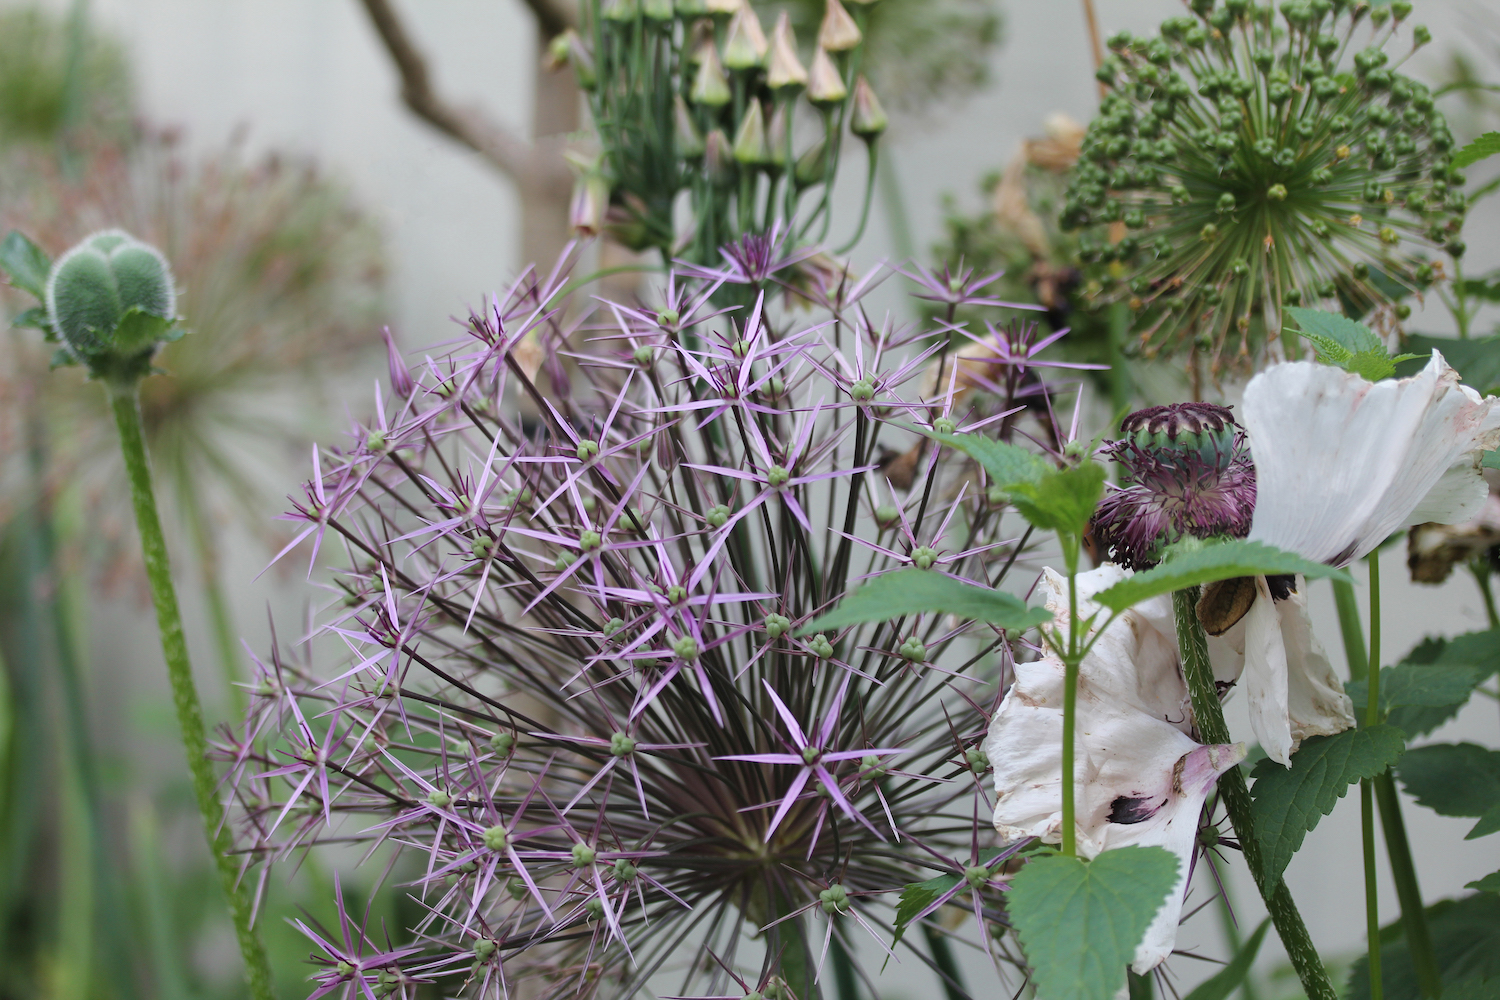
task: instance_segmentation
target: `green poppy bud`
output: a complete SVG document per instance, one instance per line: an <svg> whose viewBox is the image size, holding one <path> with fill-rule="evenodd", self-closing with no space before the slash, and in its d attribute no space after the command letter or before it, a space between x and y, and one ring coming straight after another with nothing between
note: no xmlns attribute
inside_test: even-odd
<svg viewBox="0 0 1500 1000"><path fill-rule="evenodd" d="M91 235L54 262L44 290L49 322L74 357L100 376L108 373L128 378L145 374L150 356L159 344L173 339L176 298L170 265L159 251L120 230L109 230Z"/></svg>

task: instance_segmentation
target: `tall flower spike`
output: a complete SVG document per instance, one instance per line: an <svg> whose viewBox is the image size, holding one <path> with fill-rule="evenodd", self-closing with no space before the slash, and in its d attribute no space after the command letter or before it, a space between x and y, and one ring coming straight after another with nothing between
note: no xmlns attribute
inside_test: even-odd
<svg viewBox="0 0 1500 1000"><path fill-rule="evenodd" d="M1075 760L1078 853L1090 858L1105 850L1132 845L1164 847L1178 858L1178 880L1135 951L1132 968L1141 974L1162 963L1173 950L1203 806L1218 777L1245 757L1244 744L1202 746L1185 733L1191 728L1167 598L1155 598L1127 611L1111 625L1081 664L1076 686L1080 751ZM996 792L995 826L1007 842L1034 836L1052 844L1061 841L1061 736L1065 668L1060 658L1051 653L1039 660L1016 665L1016 679L993 718L983 748L993 766ZM1078 577L1081 617L1098 609L1088 597L1124 577L1118 567L1106 566ZM1058 627L1068 628L1066 579L1048 570L1043 584Z"/></svg>
<svg viewBox="0 0 1500 1000"><path fill-rule="evenodd" d="M848 91L841 75L826 50L820 47L815 54L811 67L807 96L809 101L816 105L834 105L840 103L847 97Z"/></svg>
<svg viewBox="0 0 1500 1000"><path fill-rule="evenodd" d="M862 40L862 35L857 25L839 0L827 0L824 15L817 38L818 47L831 53L847 51L858 46Z"/></svg>
<svg viewBox="0 0 1500 1000"><path fill-rule="evenodd" d="M768 44L757 15L747 2L731 18L724 42L724 65L731 70L747 70L761 65L768 51Z"/></svg>
<svg viewBox="0 0 1500 1000"><path fill-rule="evenodd" d="M784 9L778 16L770 41L766 85L775 92L791 87L806 87L809 75L797 56L795 34L791 24L789 15Z"/></svg>

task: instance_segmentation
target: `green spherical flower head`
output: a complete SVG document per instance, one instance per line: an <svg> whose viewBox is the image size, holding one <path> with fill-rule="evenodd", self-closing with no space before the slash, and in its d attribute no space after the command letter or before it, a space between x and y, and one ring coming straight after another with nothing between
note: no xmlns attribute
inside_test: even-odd
<svg viewBox="0 0 1500 1000"><path fill-rule="evenodd" d="M1418 275L1437 248L1457 250L1465 203L1449 197L1453 138L1427 87L1388 67L1387 41L1405 52L1403 17L1388 18L1384 30L1373 27L1368 5L1293 0L1275 7L1247 3L1191 4L1196 16L1173 17L1154 39L1116 35L1105 81L1111 89L1089 129L1064 202L1064 224L1082 229L1081 256L1093 269L1094 305L1120 300L1132 308L1143 354L1191 350L1208 356L1212 372L1225 363L1247 363L1280 329L1280 308L1295 303L1362 313L1422 286Z"/></svg>
<svg viewBox="0 0 1500 1000"><path fill-rule="evenodd" d="M170 339L175 315L175 290L170 265L158 251L120 230L108 230L89 237L57 259L46 283L46 303L49 321L74 357L100 376L138 377L147 371L150 357L160 343Z"/></svg>

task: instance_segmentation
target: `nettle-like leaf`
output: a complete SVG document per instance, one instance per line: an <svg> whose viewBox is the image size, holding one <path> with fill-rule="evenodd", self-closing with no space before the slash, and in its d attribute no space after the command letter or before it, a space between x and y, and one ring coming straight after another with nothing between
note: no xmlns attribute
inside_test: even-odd
<svg viewBox="0 0 1500 1000"><path fill-rule="evenodd" d="M1500 830L1500 752L1469 743L1431 745L1411 750L1398 766L1398 774L1405 789L1422 805L1441 815L1457 817L1478 817L1478 821L1464 839L1474 839Z"/></svg>
<svg viewBox="0 0 1500 1000"><path fill-rule="evenodd" d="M1382 340L1367 327L1342 315L1311 309L1290 307L1285 311L1296 320L1303 336L1312 344L1319 361L1351 372L1371 381L1376 381L1394 376L1398 362L1416 359L1419 355L1405 354L1391 357Z"/></svg>
<svg viewBox="0 0 1500 1000"><path fill-rule="evenodd" d="M1329 814L1351 784L1381 774L1401 757L1405 745L1402 731L1384 724L1306 739L1292 756L1290 769L1266 758L1253 770L1252 813L1255 835L1262 845L1263 877L1272 884L1279 879L1307 833L1314 829L1323 816Z"/></svg>
<svg viewBox="0 0 1500 1000"><path fill-rule="evenodd" d="M1460 899L1440 901L1424 910L1435 957L1443 981L1443 1000L1477 1000L1494 996L1494 987L1500 984L1500 897L1486 891ZM1382 988L1384 1000L1421 1000L1422 994L1404 935L1404 922L1398 919L1380 930ZM1367 957L1361 955L1351 970L1347 1000L1370 1000Z"/></svg>
<svg viewBox="0 0 1500 1000"><path fill-rule="evenodd" d="M1250 576L1301 574L1309 578L1325 577L1353 582L1352 578L1344 571L1259 542L1233 540L1207 545L1200 549L1172 556L1167 562L1150 570L1137 573L1095 595L1095 601L1114 611L1122 611L1149 598L1205 583Z"/></svg>
<svg viewBox="0 0 1500 1000"><path fill-rule="evenodd" d="M892 947L899 942L913 919L942 895L955 887L963 879L959 876L945 874L920 882L906 884L900 895L895 914L894 936Z"/></svg>
<svg viewBox="0 0 1500 1000"><path fill-rule="evenodd" d="M925 435L974 459L986 472L992 484L1008 491L1017 484L1038 482L1055 467L1034 453L1019 447L976 434L945 433L916 427L908 428Z"/></svg>
<svg viewBox="0 0 1500 1000"><path fill-rule="evenodd" d="M974 585L943 574L936 569L924 570L912 567L874 577L846 597L836 609L819 617L799 630L799 636L861 623L887 621L914 614L940 612L980 621L1004 629L1018 632L1051 620L1052 615L1043 608L1030 608L1019 598L1011 594Z"/></svg>
<svg viewBox="0 0 1500 1000"><path fill-rule="evenodd" d="M41 248L19 231L11 230L0 242L0 268L9 276L11 284L29 293L39 300L45 299L45 286L52 262Z"/></svg>
<svg viewBox="0 0 1500 1000"><path fill-rule="evenodd" d="M1429 732L1453 717L1471 696L1476 687L1500 668L1500 633L1492 630L1467 634L1450 639L1427 639L1414 648L1399 665L1381 669L1381 707L1386 722L1399 728L1411 739ZM1346 683L1346 690L1355 704L1356 714L1362 713L1366 704L1367 682L1358 681Z"/></svg>
<svg viewBox="0 0 1500 1000"><path fill-rule="evenodd" d="M1257 956L1270 924L1269 918L1261 922L1250 938L1243 942L1234 959L1219 972L1199 985L1187 996L1185 1000L1225 1000L1241 986Z"/></svg>
<svg viewBox="0 0 1500 1000"><path fill-rule="evenodd" d="M1006 898L1007 909L1034 974L1038 995L1054 1000L1110 1000L1126 981L1126 966L1179 876L1177 857L1161 847L1132 846L1101 853L1091 861L1056 854L1035 858L1013 877Z"/></svg>
<svg viewBox="0 0 1500 1000"><path fill-rule="evenodd" d="M1481 135L1454 153L1452 164L1455 168L1464 168L1500 152L1500 132L1491 131Z"/></svg>
<svg viewBox="0 0 1500 1000"><path fill-rule="evenodd" d="M1467 883L1465 887L1485 892L1500 893L1500 870L1477 880Z"/></svg>
<svg viewBox="0 0 1500 1000"><path fill-rule="evenodd" d="M1012 505L1033 527L1079 537L1085 532L1103 493L1105 469L1089 460L1078 466L1049 472L1038 481L1018 483L1008 488Z"/></svg>

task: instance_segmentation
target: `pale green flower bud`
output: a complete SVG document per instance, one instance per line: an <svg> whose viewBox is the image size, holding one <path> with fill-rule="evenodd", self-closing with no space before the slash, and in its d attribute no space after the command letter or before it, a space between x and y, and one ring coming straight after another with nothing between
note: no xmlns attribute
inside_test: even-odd
<svg viewBox="0 0 1500 1000"><path fill-rule="evenodd" d="M839 0L827 0L824 17L821 24L817 40L819 48L831 52L847 51L858 46L862 39L860 30Z"/></svg>
<svg viewBox="0 0 1500 1000"><path fill-rule="evenodd" d="M675 139L677 154L684 159L694 159L703 155L705 150L704 139L695 124L690 110L680 94L674 98Z"/></svg>
<svg viewBox="0 0 1500 1000"><path fill-rule="evenodd" d="M809 101L815 105L834 105L842 102L848 96L847 88L838 70L826 49L820 47L815 54L810 72L807 97ZM836 4L837 0L830 0Z"/></svg>
<svg viewBox="0 0 1500 1000"><path fill-rule="evenodd" d="M689 96L695 104L711 107L721 107L729 102L732 97L727 76L716 48L711 42L700 47L698 51L699 64Z"/></svg>
<svg viewBox="0 0 1500 1000"><path fill-rule="evenodd" d="M747 70L761 65L767 53L769 46L758 18L749 5L745 4L734 14L727 29L724 46L724 64L731 70Z"/></svg>
<svg viewBox="0 0 1500 1000"><path fill-rule="evenodd" d="M885 130L888 124L888 118L875 93L864 76L860 75L856 81L850 129L853 134L868 140L874 139Z"/></svg>
<svg viewBox="0 0 1500 1000"><path fill-rule="evenodd" d="M771 36L767 70L766 85L776 92L789 87L806 87L809 75L797 56L795 35L787 11L782 11L778 17Z"/></svg>
<svg viewBox="0 0 1500 1000"><path fill-rule="evenodd" d="M745 165L756 165L768 162L771 158L766 138L762 106L758 100L752 100L748 111L744 116L736 133L733 148L734 159Z"/></svg>
<svg viewBox="0 0 1500 1000"><path fill-rule="evenodd" d="M733 150L728 138L722 129L715 128L708 133L705 142L705 173L711 181L722 184L730 180L733 175L734 165Z"/></svg>
<svg viewBox="0 0 1500 1000"><path fill-rule="evenodd" d="M645 18L656 21L668 21L674 18L674 8L672 0L641 0L641 12Z"/></svg>
<svg viewBox="0 0 1500 1000"><path fill-rule="evenodd" d="M593 864L597 856L595 849L585 843L579 842L572 845L571 852L574 866L580 868L587 867Z"/></svg>
<svg viewBox="0 0 1500 1000"><path fill-rule="evenodd" d="M815 144L799 157L794 168L794 178L799 189L822 183L825 179L827 168L827 144L825 138L820 137Z"/></svg>
<svg viewBox="0 0 1500 1000"><path fill-rule="evenodd" d="M45 287L45 301L49 323L76 359L88 365L96 374L141 375L146 372L146 362L159 344L173 339L176 300L171 267L160 252L121 230L109 230L91 235L54 262Z"/></svg>

